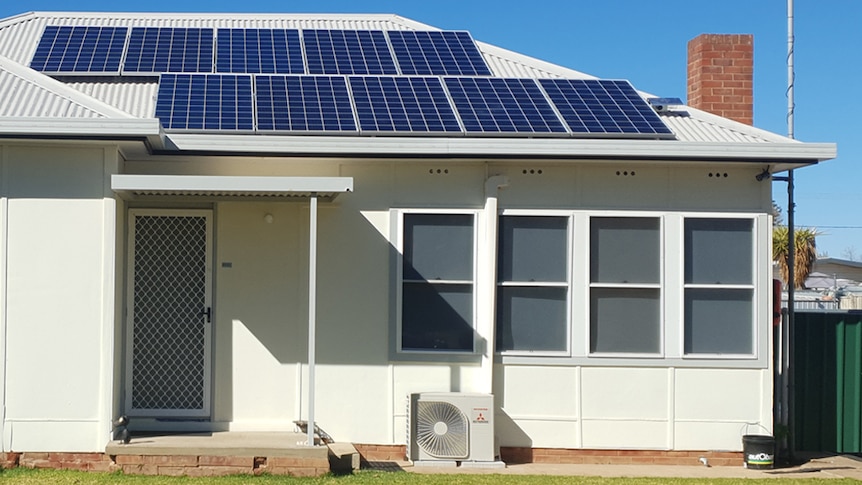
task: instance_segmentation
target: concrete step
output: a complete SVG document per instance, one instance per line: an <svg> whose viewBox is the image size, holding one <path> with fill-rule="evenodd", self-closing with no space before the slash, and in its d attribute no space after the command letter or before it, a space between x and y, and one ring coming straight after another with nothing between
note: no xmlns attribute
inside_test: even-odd
<svg viewBox="0 0 862 485"><path fill-rule="evenodd" d="M360 454L351 443L326 443L329 450L329 459L331 471L337 474L348 474L360 469Z"/></svg>

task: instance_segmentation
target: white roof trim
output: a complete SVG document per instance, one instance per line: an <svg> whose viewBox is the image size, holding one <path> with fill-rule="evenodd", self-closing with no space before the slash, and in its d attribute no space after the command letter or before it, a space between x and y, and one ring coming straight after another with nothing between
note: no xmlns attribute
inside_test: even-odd
<svg viewBox="0 0 862 485"><path fill-rule="evenodd" d="M232 198L236 197L247 198L268 198L305 197L316 196L331 199L341 193L353 191L353 177L276 177L254 176L203 176L149 175L114 174L111 178L111 186L114 191L130 198L143 196Z"/></svg>
<svg viewBox="0 0 862 485"><path fill-rule="evenodd" d="M79 105L108 118L136 118L130 114L86 95L70 87L63 83L17 63L3 56L0 56L0 68L16 76L40 87L63 99Z"/></svg>
<svg viewBox="0 0 862 485"><path fill-rule="evenodd" d="M35 17L35 12L31 11L29 12L25 12L8 17L4 18L0 21L0 28L3 28L9 25L28 20Z"/></svg>
<svg viewBox="0 0 862 485"><path fill-rule="evenodd" d="M197 20L226 19L254 20L260 19L323 20L339 21L344 19L353 20L378 20L391 21L397 23L409 23L424 29L430 28L424 24L390 13L248 13L206 12L151 12L85 11L33 11L7 18L19 21L29 16L41 18L67 18L104 19L193 19Z"/></svg>
<svg viewBox="0 0 862 485"><path fill-rule="evenodd" d="M665 140L522 138L437 138L326 136L255 136L233 135L171 134L167 137L176 149L184 151L267 154L338 156L384 155L408 158L426 156L469 157L499 157L603 158L667 160L675 159L692 160L702 159L752 161L774 160L775 163L797 161L822 161L835 158L837 154L836 145L831 143L763 143L687 142Z"/></svg>
<svg viewBox="0 0 862 485"><path fill-rule="evenodd" d="M1 117L0 122L0 137L28 138L33 137L72 137L78 139L114 139L145 138L152 148L159 149L164 146L162 129L158 119L146 119L134 118L122 119L100 118L52 118L30 117Z"/></svg>

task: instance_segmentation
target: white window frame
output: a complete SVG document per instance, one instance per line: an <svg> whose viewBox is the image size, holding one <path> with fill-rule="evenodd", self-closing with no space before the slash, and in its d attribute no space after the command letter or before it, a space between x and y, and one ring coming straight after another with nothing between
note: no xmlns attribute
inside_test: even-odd
<svg viewBox="0 0 862 485"><path fill-rule="evenodd" d="M666 273L666 235L667 225L664 217L666 213L620 211L591 211L584 213L586 220L585 249L586 265L583 277L585 281L586 293L583 297L585 310L583 315L584 329L584 355L591 359L665 359L666 321L665 305L667 298ZM659 236L659 283L609 283L593 282L591 274L591 259L592 255L591 238L591 221L595 218L630 218L657 219L659 224L658 230ZM630 352L591 352L590 346L591 338L591 296L593 288L657 289L659 293L658 299L659 313L658 317L659 329L658 341L660 346L657 353Z"/></svg>
<svg viewBox="0 0 862 485"><path fill-rule="evenodd" d="M498 266L496 270L497 278L494 282L496 295L495 300L499 305L499 289L506 286L517 287L566 287L566 349L562 351L499 350L495 349L495 354L504 356L551 357L572 357L572 337L573 317L572 310L573 280L574 240L575 212L568 210L538 210L506 209L499 212L497 224L499 229L499 220L504 216L529 217L564 217L567 222L566 275L567 281L563 283L557 282L501 282L499 275L499 253L497 260L493 263ZM498 319L497 308L494 308L494 330L496 333ZM498 239L495 243L499 251L500 235L498 230Z"/></svg>
<svg viewBox="0 0 862 485"><path fill-rule="evenodd" d="M397 355L434 356L471 356L478 353L478 343L475 337L477 333L478 281L478 261L479 227L481 223L481 211L473 209L436 209L412 208L410 209L392 209L395 229L397 254L395 268L395 318L396 322L395 335L395 350ZM472 323L474 334L472 349L468 351L420 349L402 349L403 327L402 323L403 307L403 285L405 281L403 277L404 263L404 217L411 214L446 215L468 215L473 217L472 266L472 300ZM465 281L440 281L441 284L451 283L458 284L465 284Z"/></svg>
<svg viewBox="0 0 862 485"><path fill-rule="evenodd" d="M538 209L504 208L497 215L569 216L569 315L567 325L570 350L568 355L539 352L512 351L494 352L503 364L522 365L564 365L650 367L664 367L669 366L715 368L765 369L771 365L767 344L771 334L771 310L767 295L771 295L772 272L768 269L771 262L770 230L771 226L769 215L761 212L667 211L651 210L647 211L587 209ZM594 217L636 217L659 218L661 243L660 266L661 275L660 292L660 354L614 353L590 353L590 256L589 252L590 232L590 220ZM753 219L753 275L752 354L685 354L685 222L687 218L702 219ZM496 308L495 304L494 322L496 331ZM765 322L770 322L766 328L762 328ZM494 278L495 292L498 281Z"/></svg>
<svg viewBox="0 0 862 485"><path fill-rule="evenodd" d="M760 236L761 218L759 214L698 213L682 214L680 227L679 242L681 250L679 255L680 279L682 283L679 300L679 308L680 322L679 354L683 360L733 360L758 359L760 345L757 316L760 311L760 293L758 281L761 276L759 270L760 266ZM685 224L688 219L715 219L748 220L752 221L752 245L751 249L752 273L752 281L749 285L731 284L690 284L684 282L685 252ZM751 334L752 352L747 354L717 353L685 353L685 333L686 329L685 314L686 289L748 289L752 291L751 320L750 330Z"/></svg>

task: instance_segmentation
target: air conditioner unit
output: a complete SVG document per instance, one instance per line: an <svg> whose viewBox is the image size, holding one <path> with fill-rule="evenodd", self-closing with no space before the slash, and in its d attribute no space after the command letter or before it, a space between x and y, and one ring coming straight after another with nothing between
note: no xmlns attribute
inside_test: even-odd
<svg viewBox="0 0 862 485"><path fill-rule="evenodd" d="M494 435L494 404L493 395L487 394L459 393L415 393L409 395L407 451L408 459L418 465L427 464L456 466L459 462L463 466L506 466L502 462L496 461Z"/></svg>

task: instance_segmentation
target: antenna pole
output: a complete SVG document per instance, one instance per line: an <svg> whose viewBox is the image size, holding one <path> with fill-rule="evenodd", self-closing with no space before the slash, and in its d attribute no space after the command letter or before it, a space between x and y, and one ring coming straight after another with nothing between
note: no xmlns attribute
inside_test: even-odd
<svg viewBox="0 0 862 485"><path fill-rule="evenodd" d="M788 401L786 404L788 412L788 426L790 439L788 445L788 449L792 459L795 449L793 442L795 435L795 408L794 404L795 382L795 367L793 363L795 335L794 327L795 319L795 266L796 262L795 253L795 213L794 190L794 171L792 168L788 171L787 182L788 208L788 296L787 329L788 348L787 355ZM795 109L794 90L795 79L794 62L794 46L795 42L793 0L787 0L788 41L787 62L787 80L788 84L787 93L788 104L787 125L789 138L794 139L794 113Z"/></svg>

